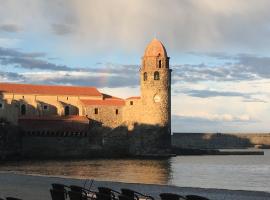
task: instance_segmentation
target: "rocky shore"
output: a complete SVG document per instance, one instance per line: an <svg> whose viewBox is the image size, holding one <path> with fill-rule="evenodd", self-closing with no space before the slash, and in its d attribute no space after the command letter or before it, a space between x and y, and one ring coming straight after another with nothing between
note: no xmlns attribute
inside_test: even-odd
<svg viewBox="0 0 270 200"><path fill-rule="evenodd" d="M99 186L103 186L110 187L116 190L120 190L120 188L128 188L133 189L137 191L151 195L157 199L159 199L159 194L165 192L175 193L183 195L194 194L205 196L213 200L270 200L270 192L245 191L235 190L213 189L196 188L186 187L181 187L164 185L142 184L125 183L104 181L100 181L94 180L92 187L93 191ZM62 183L68 185L74 184L83 186L85 184L85 180L79 179L75 179L59 177L38 176L34 175L26 175L10 173L0 172L0 198L8 196L18 197L26 200L49 200L51 199L49 191L52 183ZM88 183L87 186L88 188L90 183Z"/></svg>

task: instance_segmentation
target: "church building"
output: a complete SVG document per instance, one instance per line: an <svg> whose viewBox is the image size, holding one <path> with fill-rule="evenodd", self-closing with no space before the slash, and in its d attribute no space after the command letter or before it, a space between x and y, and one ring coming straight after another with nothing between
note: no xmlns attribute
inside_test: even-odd
<svg viewBox="0 0 270 200"><path fill-rule="evenodd" d="M72 130L81 132L91 126L95 126L98 124L102 127L113 129L124 125L129 131L133 130L135 126L142 125L159 127L163 134L169 137L171 133L171 70L169 66L169 58L163 44L158 39L153 39L147 47L146 47L139 71L141 95L124 99L101 93L96 87L63 86L22 84L6 83L0 83L0 118L4 119L13 124L21 126L27 133L35 132L48 133L54 130L58 130L63 132L72 131ZM148 134L146 129L143 134ZM76 127L76 122L79 122Z"/></svg>

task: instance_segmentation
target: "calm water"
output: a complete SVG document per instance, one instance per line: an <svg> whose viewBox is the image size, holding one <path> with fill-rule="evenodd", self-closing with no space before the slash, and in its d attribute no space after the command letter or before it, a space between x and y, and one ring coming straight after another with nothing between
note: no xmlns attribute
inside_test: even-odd
<svg viewBox="0 0 270 200"><path fill-rule="evenodd" d="M168 159L156 160L132 159L108 159L65 161L27 161L6 163L0 165L0 171L10 171L29 174L35 174L57 176L64 176L68 177L127 182L144 183L167 184L190 187L218 188L244 190L270 191L270 150L266 150L264 156L179 156Z"/></svg>

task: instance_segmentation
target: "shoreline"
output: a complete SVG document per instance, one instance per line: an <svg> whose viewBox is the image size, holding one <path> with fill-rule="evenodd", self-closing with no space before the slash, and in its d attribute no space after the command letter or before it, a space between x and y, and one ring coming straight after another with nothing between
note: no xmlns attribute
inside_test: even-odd
<svg viewBox="0 0 270 200"><path fill-rule="evenodd" d="M257 191L235 190L208 188L181 187L177 186L169 185L152 184L130 183L117 182L94 180L92 189L95 190L100 186L109 187L116 190L120 190L122 188L129 188L152 196L156 199L159 199L159 194L165 192L176 193L182 195L195 194L204 196L209 198L212 200L256 200L265 200L270 199L270 192ZM35 200L37 199L42 200L49 200L51 199L49 191L51 187L51 183L62 183L67 185L71 185L73 184L83 186L86 179L54 176L38 175L29 175L20 173L6 172L0 172L0 198L2 197L11 196L24 199Z"/></svg>

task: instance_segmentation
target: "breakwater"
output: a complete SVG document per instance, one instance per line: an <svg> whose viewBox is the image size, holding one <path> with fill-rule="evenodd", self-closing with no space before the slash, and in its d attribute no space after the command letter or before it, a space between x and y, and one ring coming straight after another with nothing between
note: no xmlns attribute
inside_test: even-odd
<svg viewBox="0 0 270 200"><path fill-rule="evenodd" d="M235 149L248 148L270 148L270 133L262 134L234 134L212 133L174 133L172 136L172 144L174 147L188 149L230 149L237 148Z"/></svg>

